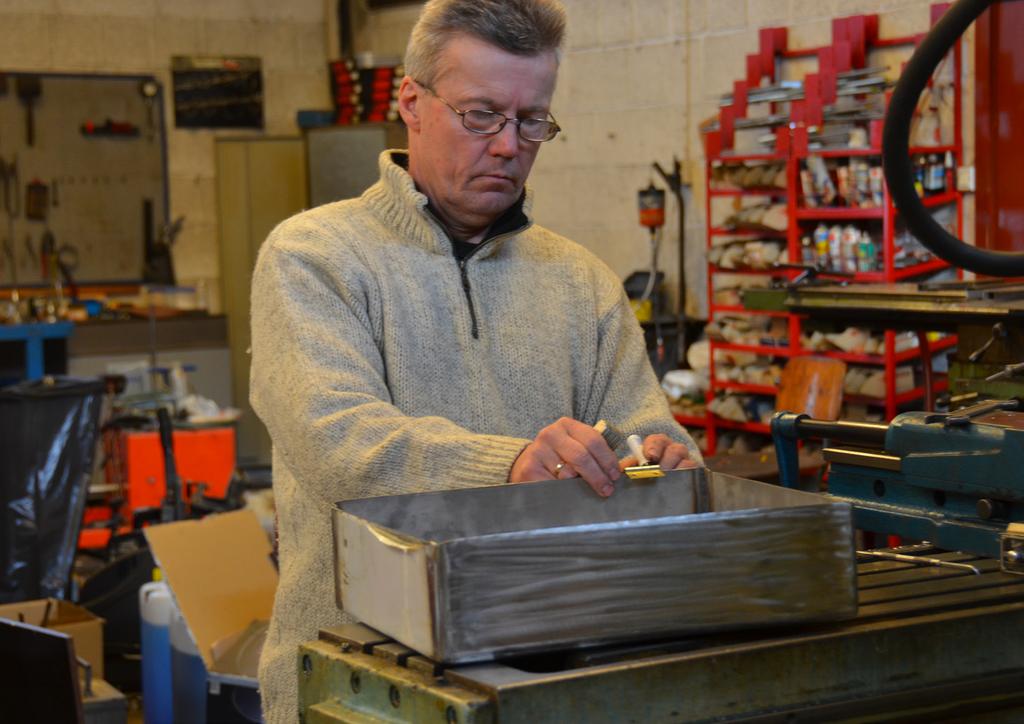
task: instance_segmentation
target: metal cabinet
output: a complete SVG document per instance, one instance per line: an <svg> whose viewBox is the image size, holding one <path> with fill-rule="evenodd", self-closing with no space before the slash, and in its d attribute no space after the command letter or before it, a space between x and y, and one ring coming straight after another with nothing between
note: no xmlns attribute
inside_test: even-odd
<svg viewBox="0 0 1024 724"><path fill-rule="evenodd" d="M233 398L243 413L238 426L238 456L240 464L269 464L271 455L270 438L263 425L249 406L250 290L252 273L261 244L275 225L308 206L308 194L305 147L302 137L249 139L219 139L216 143L216 168L223 304L228 323Z"/></svg>

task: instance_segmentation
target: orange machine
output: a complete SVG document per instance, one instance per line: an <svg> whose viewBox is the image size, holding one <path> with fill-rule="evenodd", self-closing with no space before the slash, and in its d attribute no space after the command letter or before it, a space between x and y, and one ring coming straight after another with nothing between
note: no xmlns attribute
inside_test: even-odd
<svg viewBox="0 0 1024 724"><path fill-rule="evenodd" d="M107 481L112 487L112 496L121 499L120 514L124 522L118 532L129 532L135 511L160 506L165 494L164 458L157 431L113 430L104 436ZM175 429L173 433L173 449L178 474L182 481L183 495L187 502L199 484L206 484L205 495L216 498L224 498L236 466L236 431L232 425L192 429ZM79 542L81 548L101 548L106 546L111 534L109 528L83 529ZM113 512L108 506L86 508L84 524L109 519Z"/></svg>
<svg viewBox="0 0 1024 724"><path fill-rule="evenodd" d="M179 475L186 501L198 483L207 484L206 495L223 498L236 465L235 430L233 426L198 429L176 429L173 433L173 449ZM119 444L123 461L122 473L126 484L125 501L128 508L127 513L142 508L160 506L165 493L164 458L160 445L159 433L155 431L147 432L119 431Z"/></svg>

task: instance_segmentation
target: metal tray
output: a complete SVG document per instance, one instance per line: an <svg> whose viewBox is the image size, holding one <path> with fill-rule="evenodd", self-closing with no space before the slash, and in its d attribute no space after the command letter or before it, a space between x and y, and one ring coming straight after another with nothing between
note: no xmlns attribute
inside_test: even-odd
<svg viewBox="0 0 1024 724"><path fill-rule="evenodd" d="M453 663L487 660L500 656L683 633L849 618L856 614L855 560L851 506L819 496L700 469L673 472L651 481L621 481L614 496L603 500L577 479L351 500L336 504L333 517L338 605L356 618L430 658Z"/></svg>

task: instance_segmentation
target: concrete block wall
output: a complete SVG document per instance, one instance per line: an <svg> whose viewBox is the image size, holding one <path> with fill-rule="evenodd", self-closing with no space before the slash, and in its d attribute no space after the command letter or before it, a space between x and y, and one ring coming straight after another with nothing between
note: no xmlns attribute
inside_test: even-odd
<svg viewBox="0 0 1024 724"><path fill-rule="evenodd" d="M168 147L171 217L186 215L186 223L174 249L176 272L181 285L203 284L215 311L219 305L219 262L214 167L214 139L219 135L239 135L238 131L175 130L170 92L170 64L172 55L250 55L262 58L266 135L296 135L295 110L330 107L330 89L326 70L328 39L327 12L334 12L332 0L55 0L0 0L0 70L16 71L154 74L165 86L165 123L168 130Z"/></svg>

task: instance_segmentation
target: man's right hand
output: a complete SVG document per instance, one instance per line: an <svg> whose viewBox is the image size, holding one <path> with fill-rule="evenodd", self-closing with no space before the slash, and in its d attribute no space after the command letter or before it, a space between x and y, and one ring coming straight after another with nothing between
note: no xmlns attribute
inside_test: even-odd
<svg viewBox="0 0 1024 724"><path fill-rule="evenodd" d="M617 456L601 435L592 427L574 419L563 417L540 431L534 441L525 448L513 464L509 476L509 482L515 483L581 476L600 496L609 497L614 491L613 483L621 476Z"/></svg>

